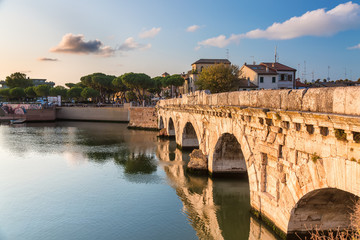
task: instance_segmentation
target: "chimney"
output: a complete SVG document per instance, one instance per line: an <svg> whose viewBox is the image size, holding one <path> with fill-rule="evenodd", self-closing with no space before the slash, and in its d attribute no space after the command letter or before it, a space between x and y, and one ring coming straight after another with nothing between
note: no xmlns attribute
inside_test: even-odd
<svg viewBox="0 0 360 240"><path fill-rule="evenodd" d="M246 61L244 64L245 65L247 65Z"/></svg>
<svg viewBox="0 0 360 240"><path fill-rule="evenodd" d="M256 63L257 62L253 61L253 65L256 65Z"/></svg>
<svg viewBox="0 0 360 240"><path fill-rule="evenodd" d="M248 79L248 81L247 85L250 86L250 79Z"/></svg>
<svg viewBox="0 0 360 240"><path fill-rule="evenodd" d="M275 63L272 63L272 67L274 68L275 67Z"/></svg>

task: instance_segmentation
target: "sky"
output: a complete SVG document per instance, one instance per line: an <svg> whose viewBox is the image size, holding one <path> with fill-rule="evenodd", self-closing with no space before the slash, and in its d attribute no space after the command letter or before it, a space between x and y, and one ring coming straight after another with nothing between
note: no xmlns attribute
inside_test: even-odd
<svg viewBox="0 0 360 240"><path fill-rule="evenodd" d="M331 80L348 78L354 80L360 79L360 1L316 0L259 0L255 1L231 0L214 1L210 0L101 0L31 0L0 0L0 80L15 72L22 72L31 78L44 78L61 85L70 82L80 82L80 77L97 72L118 76L128 72L143 72L152 77L158 76L165 72L172 74L186 72L191 69L191 64L201 58L228 58L234 64L241 66L245 63L273 62L276 47L279 62L297 69L297 76L307 80L328 78L328 72Z"/></svg>

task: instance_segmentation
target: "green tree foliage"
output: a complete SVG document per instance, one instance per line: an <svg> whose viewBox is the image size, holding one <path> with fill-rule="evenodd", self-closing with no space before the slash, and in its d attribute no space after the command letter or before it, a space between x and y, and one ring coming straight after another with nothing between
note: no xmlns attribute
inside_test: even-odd
<svg viewBox="0 0 360 240"><path fill-rule="evenodd" d="M74 87L77 85L74 83L65 83L65 86L69 88L70 90L73 86Z"/></svg>
<svg viewBox="0 0 360 240"><path fill-rule="evenodd" d="M10 89L0 89L0 96L8 100L10 96Z"/></svg>
<svg viewBox="0 0 360 240"><path fill-rule="evenodd" d="M160 98L160 94L162 90L163 84L163 77L157 76L159 77L156 77L152 79L153 83L153 87L147 90L149 91L149 92L153 94L157 94Z"/></svg>
<svg viewBox="0 0 360 240"><path fill-rule="evenodd" d="M199 76L199 79L195 83L200 90L209 90L213 93L226 92L230 91L235 90L236 86L236 82L238 81L239 71L239 67L235 65L216 64L209 67L203 69Z"/></svg>
<svg viewBox="0 0 360 240"><path fill-rule="evenodd" d="M105 96L107 95L109 99L111 94L115 93L116 89L112 83L113 81L116 77L111 75L107 75L103 73L94 73L89 75L81 77L81 83L87 87L89 87L98 90L103 101L105 100Z"/></svg>
<svg viewBox="0 0 360 240"><path fill-rule="evenodd" d="M81 97L85 99L92 98L93 102L94 100L94 99L100 96L100 95L99 91L95 90L96 89L86 87L86 88L83 89L81 93Z"/></svg>
<svg viewBox="0 0 360 240"><path fill-rule="evenodd" d="M119 77L115 78L112 82L113 85L116 90L116 91L121 93L120 96L121 98L125 98L125 93L130 89L123 83L122 78L120 75Z"/></svg>
<svg viewBox="0 0 360 240"><path fill-rule="evenodd" d="M28 87L24 89L25 93L28 98L35 98L37 96L34 90L34 87L32 86L30 87Z"/></svg>
<svg viewBox="0 0 360 240"><path fill-rule="evenodd" d="M5 83L9 88L13 88L18 87L25 88L33 85L32 81L26 77L26 74L18 72L12 74L11 75L6 77Z"/></svg>
<svg viewBox="0 0 360 240"><path fill-rule="evenodd" d="M132 73L127 73L121 76L122 80L122 81L129 89L134 90L137 92L139 100L144 100L145 90L146 90L153 87L153 82L151 78L147 75L143 73L136 73L130 72Z"/></svg>
<svg viewBox="0 0 360 240"><path fill-rule="evenodd" d="M67 91L67 97L71 99L73 99L77 101L81 98L81 94L83 90L81 87L73 87Z"/></svg>
<svg viewBox="0 0 360 240"><path fill-rule="evenodd" d="M26 95L24 89L19 87L17 87L10 89L10 91L9 92L11 97L17 99L21 100L22 98L26 97Z"/></svg>
<svg viewBox="0 0 360 240"><path fill-rule="evenodd" d="M136 94L132 91L127 91L126 94L126 98L128 102L135 101L137 100L137 98Z"/></svg>
<svg viewBox="0 0 360 240"><path fill-rule="evenodd" d="M57 96L59 95L63 98L65 98L67 95L67 89L65 87L61 86L57 86L55 87L50 89L49 94L49 95L53 96Z"/></svg>
<svg viewBox="0 0 360 240"><path fill-rule="evenodd" d="M176 75L173 75L163 78L162 83L164 87L173 86L174 86L178 87L183 85L185 80L184 79L184 78L180 76L182 75L174 74Z"/></svg>
<svg viewBox="0 0 360 240"><path fill-rule="evenodd" d="M49 91L50 93L51 86L47 85L40 85L35 87L34 86L34 90L37 96L40 97L45 97L49 96Z"/></svg>

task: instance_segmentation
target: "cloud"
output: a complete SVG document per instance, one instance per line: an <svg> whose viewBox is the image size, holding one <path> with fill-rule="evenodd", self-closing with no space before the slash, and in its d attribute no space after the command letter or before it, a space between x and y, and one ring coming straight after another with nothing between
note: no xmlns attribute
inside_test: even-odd
<svg viewBox="0 0 360 240"><path fill-rule="evenodd" d="M48 58L44 57L42 58L38 58L38 61L58 61L58 59L54 58Z"/></svg>
<svg viewBox="0 0 360 240"><path fill-rule="evenodd" d="M324 9L318 9L313 11L309 11L299 17L293 17L282 23L274 23L265 30L257 29L248 32L244 34L234 34L227 38L223 35L205 40L197 44L200 46L213 46L222 48L232 43L235 43L244 38L255 39L263 38L273 40L285 40L292 39L304 36L330 36L342 31L356 28L360 26L360 4L349 2L341 4L328 11Z"/></svg>
<svg viewBox="0 0 360 240"><path fill-rule="evenodd" d="M242 37L241 35L232 35L228 38L227 39L225 35L220 35L220 36L208 39L198 43L199 46L211 46L215 47L222 48L230 44L231 43L238 43L239 41Z"/></svg>
<svg viewBox="0 0 360 240"><path fill-rule="evenodd" d="M351 50L356 49L360 49L360 42L359 44L352 47L347 48Z"/></svg>
<svg viewBox="0 0 360 240"><path fill-rule="evenodd" d="M123 51L128 51L140 49L141 50L145 50L151 48L151 44L143 44L136 42L134 38L132 37L130 37L125 40L125 41L118 49L118 50Z"/></svg>
<svg viewBox="0 0 360 240"><path fill-rule="evenodd" d="M191 25L193 26L189 26L186 31L189 32L193 32L197 31L200 27L201 26L195 25Z"/></svg>
<svg viewBox="0 0 360 240"><path fill-rule="evenodd" d="M105 56L110 56L114 54L115 50L112 48L108 46L104 46L102 42L99 40L94 40L86 41L84 40L84 36L80 34L79 35L75 35L71 33L67 33L69 34L64 35L60 43L55 47L49 50L52 52L60 53L81 54L95 54Z"/></svg>
<svg viewBox="0 0 360 240"><path fill-rule="evenodd" d="M161 28L159 27L157 28L153 27L152 29L145 31L141 32L139 35L139 37L144 39L145 38L152 38L156 36L161 30Z"/></svg>

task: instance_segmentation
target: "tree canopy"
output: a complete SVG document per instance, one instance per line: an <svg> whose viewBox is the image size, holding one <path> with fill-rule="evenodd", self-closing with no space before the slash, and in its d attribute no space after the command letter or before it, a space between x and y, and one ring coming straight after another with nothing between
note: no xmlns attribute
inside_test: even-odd
<svg viewBox="0 0 360 240"><path fill-rule="evenodd" d="M151 78L147 75L143 73L137 73L129 72L131 73L127 73L121 76L122 80L122 81L129 89L134 90L138 93L139 100L143 100L145 91L153 86L153 82ZM142 89L142 93L141 91Z"/></svg>
<svg viewBox="0 0 360 240"><path fill-rule="evenodd" d="M5 83L9 88L13 88L18 87L25 88L31 86L33 86L32 80L28 79L24 73L17 72L12 74L11 75L6 77L5 82Z"/></svg>
<svg viewBox="0 0 360 240"><path fill-rule="evenodd" d="M20 87L16 87L11 89L10 90L10 96L13 98L17 99L21 99L25 97L26 97L26 95L24 89Z"/></svg>
<svg viewBox="0 0 360 240"><path fill-rule="evenodd" d="M36 96L36 92L35 94L34 87L32 86L30 87L28 87L24 89L26 96L30 98L35 98Z"/></svg>
<svg viewBox="0 0 360 240"><path fill-rule="evenodd" d="M169 76L168 76L162 79L162 85L165 87L171 86L175 86L178 87L183 85L185 80L184 79L184 78L180 76L182 75L177 74Z"/></svg>
<svg viewBox="0 0 360 240"><path fill-rule="evenodd" d="M89 75L81 77L81 83L87 87L89 87L99 91L100 95L100 97L104 100L105 100L105 96L116 92L115 88L112 82L116 77L111 75L107 75L103 73L94 73Z"/></svg>
<svg viewBox="0 0 360 240"><path fill-rule="evenodd" d="M84 99L92 98L94 101L94 98L96 98L100 96L100 95L99 91L95 90L96 89L86 87L82 90L81 95Z"/></svg>
<svg viewBox="0 0 360 240"><path fill-rule="evenodd" d="M239 67L235 65L216 64L206 68L200 73L199 78L195 83L200 90L209 90L213 93L226 92L230 91L235 90L236 86L236 82L238 81L239 71Z"/></svg>
<svg viewBox="0 0 360 240"><path fill-rule="evenodd" d="M67 89L65 87L61 86L57 86L55 87L50 89L49 94L49 95L53 96L57 96L59 95L63 98L65 98L67 95Z"/></svg>
<svg viewBox="0 0 360 240"><path fill-rule="evenodd" d="M51 86L47 85L41 85L34 87L34 91L38 97L45 97L49 96L49 91L50 93Z"/></svg>
<svg viewBox="0 0 360 240"><path fill-rule="evenodd" d="M83 90L82 88L78 87L72 87L72 88L68 90L67 95L68 98L78 100L81 98L81 94Z"/></svg>

